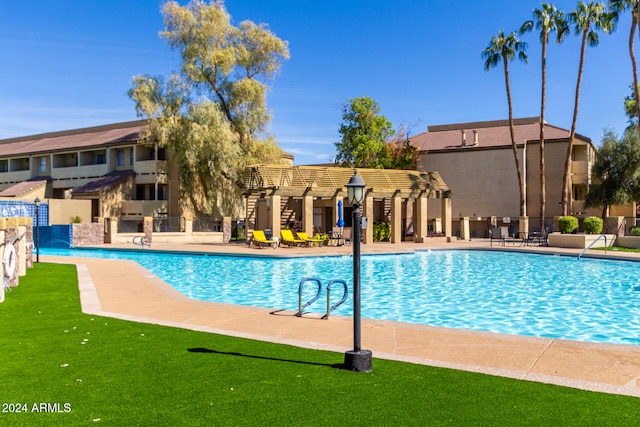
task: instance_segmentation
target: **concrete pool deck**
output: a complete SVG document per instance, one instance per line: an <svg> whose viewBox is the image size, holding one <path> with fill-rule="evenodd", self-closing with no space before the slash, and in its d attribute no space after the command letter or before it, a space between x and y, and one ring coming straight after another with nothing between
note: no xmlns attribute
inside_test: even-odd
<svg viewBox="0 0 640 427"><path fill-rule="evenodd" d="M528 337L453 329L379 320L362 319L362 347L373 352L373 368L375 372L375 359L389 359L559 385L594 391L640 397L640 346L587 343L555 339ZM199 301L186 297L133 261L61 257L40 255L43 262L73 263L77 265L83 312L138 322L158 324L343 353L353 348L353 323L351 317L334 316L324 321L317 316L296 317L293 312ZM207 245L153 244L153 250L206 252L257 256L296 256L350 254L352 247L254 249L242 244ZM490 248L489 241L478 240L469 242L380 244L362 245L362 254L410 252L417 250L438 249ZM499 250L540 252L577 255L580 251L541 247L494 247ZM608 250L607 256L640 260L640 254L617 254ZM105 245L106 248L133 248L129 245ZM336 363L342 363L343 354L336 354ZM603 252L597 251L596 256L605 256Z"/></svg>

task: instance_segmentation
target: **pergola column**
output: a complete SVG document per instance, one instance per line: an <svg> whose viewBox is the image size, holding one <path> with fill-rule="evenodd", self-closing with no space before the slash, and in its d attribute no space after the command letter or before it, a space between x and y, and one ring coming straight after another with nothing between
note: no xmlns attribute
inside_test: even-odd
<svg viewBox="0 0 640 427"><path fill-rule="evenodd" d="M268 197L270 205L268 208L268 222L272 231L274 237L280 237L281 225L281 197L282 196L275 194Z"/></svg>
<svg viewBox="0 0 640 427"><path fill-rule="evenodd" d="M442 206L442 221L444 230L443 231L448 240L452 235L452 210L450 193L446 191L441 200Z"/></svg>
<svg viewBox="0 0 640 427"><path fill-rule="evenodd" d="M471 239L470 232L470 228L469 217L464 217L460 219L460 238L463 240L469 240Z"/></svg>
<svg viewBox="0 0 640 427"><path fill-rule="evenodd" d="M313 216L314 200L313 196L309 195L304 195L302 199L302 228L308 235L312 236L314 228L313 223Z"/></svg>
<svg viewBox="0 0 640 427"><path fill-rule="evenodd" d="M368 228L362 231L363 243L368 244L373 242L373 232L374 210L374 198L368 195L365 199L364 205L362 206L363 214L362 216L367 218L368 222Z"/></svg>
<svg viewBox="0 0 640 427"><path fill-rule="evenodd" d="M391 199L391 235L390 239L391 243L401 243L402 239L402 199L399 194L394 194Z"/></svg>
<svg viewBox="0 0 640 427"><path fill-rule="evenodd" d="M418 243L424 243L427 236L427 197L421 196L414 200L414 241Z"/></svg>

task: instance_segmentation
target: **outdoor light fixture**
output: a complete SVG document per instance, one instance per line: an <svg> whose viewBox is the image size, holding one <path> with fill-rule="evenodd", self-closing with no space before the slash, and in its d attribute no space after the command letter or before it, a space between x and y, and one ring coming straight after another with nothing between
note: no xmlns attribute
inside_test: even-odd
<svg viewBox="0 0 640 427"><path fill-rule="evenodd" d="M36 245L35 243L36 249L36 262L39 262L39 209L41 202L40 200L37 196L35 200L34 200L36 220Z"/></svg>
<svg viewBox="0 0 640 427"><path fill-rule="evenodd" d="M366 185L363 181L359 175L357 175L357 169L347 185L348 200L354 209L358 209L362 205L364 201L365 189Z"/></svg>
<svg viewBox="0 0 640 427"><path fill-rule="evenodd" d="M344 365L346 369L359 372L368 372L372 370L372 352L369 350L361 350L361 321L360 276L360 255L361 233L361 217L360 206L364 203L366 185L358 174L356 169L347 186L348 199L353 208L353 290L354 308L353 312L354 320L354 349L345 353Z"/></svg>

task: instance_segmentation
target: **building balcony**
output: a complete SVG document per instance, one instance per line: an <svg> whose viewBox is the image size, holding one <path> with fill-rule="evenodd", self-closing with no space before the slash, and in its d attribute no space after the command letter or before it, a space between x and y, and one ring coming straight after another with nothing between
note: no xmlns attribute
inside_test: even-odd
<svg viewBox="0 0 640 427"><path fill-rule="evenodd" d="M25 181L31 178L31 172L28 170L24 170L20 171L16 171L4 172L0 173L0 185L5 184L12 184L20 182Z"/></svg>
<svg viewBox="0 0 640 427"><path fill-rule="evenodd" d="M571 174L572 184L581 184L586 185L590 184L590 175L591 164L586 161L574 161L571 168L572 176Z"/></svg>
<svg viewBox="0 0 640 427"><path fill-rule="evenodd" d="M130 201L124 201L121 203L120 218L127 220L141 219L144 217L151 217L166 216L168 213L168 201L164 200L157 201L147 200L134 200Z"/></svg>
<svg viewBox="0 0 640 427"><path fill-rule="evenodd" d="M109 172L107 164L94 164L96 165L91 165L67 167L59 167L51 169L51 177L55 180L80 179L81 178L93 178L105 175Z"/></svg>
<svg viewBox="0 0 640 427"><path fill-rule="evenodd" d="M167 184L168 180L166 174L158 174L160 175L152 174L143 174L145 175L138 174L136 176L135 183L138 184Z"/></svg>
<svg viewBox="0 0 640 427"><path fill-rule="evenodd" d="M142 161L136 161L134 166L134 170L137 174L141 175L148 174L155 174L159 175L168 173L168 161L164 160L146 160Z"/></svg>

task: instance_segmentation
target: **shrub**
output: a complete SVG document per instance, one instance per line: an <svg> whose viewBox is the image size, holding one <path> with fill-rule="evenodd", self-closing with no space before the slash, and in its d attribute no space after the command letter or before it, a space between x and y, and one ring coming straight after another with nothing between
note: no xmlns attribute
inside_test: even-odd
<svg viewBox="0 0 640 427"><path fill-rule="evenodd" d="M389 241L391 234L391 228L390 223L384 222L374 223L373 230L373 238L374 242Z"/></svg>
<svg viewBox="0 0 640 427"><path fill-rule="evenodd" d="M598 217L592 216L586 218L583 223L584 225L585 234L601 234L603 227L603 220Z"/></svg>
<svg viewBox="0 0 640 427"><path fill-rule="evenodd" d="M82 218L79 216L72 216L69 218L69 222L72 224L77 224L82 223Z"/></svg>
<svg viewBox="0 0 640 427"><path fill-rule="evenodd" d="M578 229L578 219L573 216L563 216L558 219L558 225L559 229L562 234L575 234Z"/></svg>
<svg viewBox="0 0 640 427"><path fill-rule="evenodd" d="M640 226L636 226L631 228L630 233L631 235L640 236Z"/></svg>

